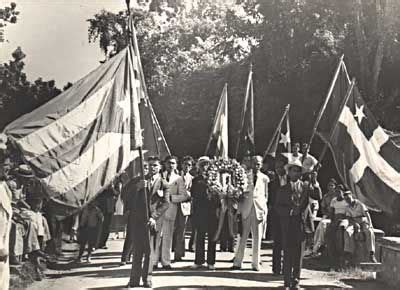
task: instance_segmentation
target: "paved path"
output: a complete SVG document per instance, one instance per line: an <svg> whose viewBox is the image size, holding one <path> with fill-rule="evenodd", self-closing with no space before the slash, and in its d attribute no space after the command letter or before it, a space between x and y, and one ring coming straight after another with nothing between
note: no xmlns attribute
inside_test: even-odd
<svg viewBox="0 0 400 290"><path fill-rule="evenodd" d="M194 253L187 253L184 261L173 264L173 271L155 271L153 277L153 283L154 289L193 289L197 288L214 289L267 289L283 287L282 277L271 275L271 257L272 251L268 244L263 244L262 257L263 264L260 272L251 272L251 259L250 254L251 250L247 249L242 271L234 271L230 270L233 254L217 252L216 271L200 270L192 270L188 267L193 263ZM94 254L91 264L83 263L79 265L68 262L70 258L77 254L75 244L67 244L64 256L58 270L47 270L47 279L40 282L36 282L28 288L34 290L44 290L95 289L99 290L112 289L123 289L128 282L131 265L119 266L120 254L123 243L123 239L108 241L109 250L97 250ZM302 273L301 285L306 289L334 289L340 288L367 289L390 289L383 285L362 274L329 272L323 269L318 263L306 261L305 269Z"/></svg>

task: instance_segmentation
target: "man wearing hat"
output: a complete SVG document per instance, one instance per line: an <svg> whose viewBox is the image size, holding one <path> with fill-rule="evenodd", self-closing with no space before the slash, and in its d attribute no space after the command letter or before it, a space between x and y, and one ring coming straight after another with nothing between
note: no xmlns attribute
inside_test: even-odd
<svg viewBox="0 0 400 290"><path fill-rule="evenodd" d="M2 136L0 143L0 225L1 223L0 230L0 288L5 290L9 289L9 281L10 277L9 266L9 240L11 224L12 210L11 204L12 196L11 190L9 189L7 184L5 181L5 177L3 165L5 158L6 142Z"/></svg>
<svg viewBox="0 0 400 290"><path fill-rule="evenodd" d="M216 243L213 239L215 235L218 226L217 211L218 206L215 200L209 200L207 193L208 188L206 176L210 161L209 157L204 156L199 158L198 165L199 174L192 180L191 195L193 202L193 210L192 215L193 223L197 231L195 253L195 259L193 267L195 269L201 268L205 261L205 239L206 233L208 238L207 257L208 270L214 270L215 268Z"/></svg>
<svg viewBox="0 0 400 290"><path fill-rule="evenodd" d="M303 167L300 160L290 160L285 167L288 174L288 183L278 189L274 206L276 211L279 216L282 233L282 243L284 254L283 268L284 278L284 286L287 288L298 288L299 285L303 254L305 245L305 233L304 228L306 223L305 219L307 207L309 209L309 198L320 199L321 194L321 190L316 182L304 182L300 180L302 173Z"/></svg>

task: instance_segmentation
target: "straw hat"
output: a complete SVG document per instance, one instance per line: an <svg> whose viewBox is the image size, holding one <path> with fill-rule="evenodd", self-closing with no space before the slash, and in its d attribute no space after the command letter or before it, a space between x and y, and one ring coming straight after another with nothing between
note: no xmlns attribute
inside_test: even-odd
<svg viewBox="0 0 400 290"><path fill-rule="evenodd" d="M21 164L18 168L17 170L17 174L22 177L29 178L34 177L32 170L29 166L25 164Z"/></svg>
<svg viewBox="0 0 400 290"><path fill-rule="evenodd" d="M303 166L301 161L298 159L291 159L293 160L289 160L288 164L284 165L286 166L284 167L287 172L289 171L291 167L295 167L295 166L299 168L301 169L299 170L303 170Z"/></svg>

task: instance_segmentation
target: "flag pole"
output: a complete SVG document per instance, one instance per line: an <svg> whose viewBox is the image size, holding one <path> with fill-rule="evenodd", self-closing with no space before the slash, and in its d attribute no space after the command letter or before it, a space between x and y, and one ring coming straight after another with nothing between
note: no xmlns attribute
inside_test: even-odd
<svg viewBox="0 0 400 290"><path fill-rule="evenodd" d="M314 124L311 136L309 140L308 145L310 147L318 127L320 121L328 103L332 94L333 90L339 74L341 68L343 64L344 55L343 53L339 59L339 62L337 67L333 78L330 84L330 86L324 102L319 112L316 120Z"/></svg>
<svg viewBox="0 0 400 290"><path fill-rule="evenodd" d="M241 136L244 124L245 118L246 113L247 109L248 100L250 92L250 85L252 77L252 63L250 63L250 66L248 78L246 90L245 100L243 109L241 117L241 124L238 133L238 140L236 145L235 158L239 157L238 156L239 149L241 138Z"/></svg>
<svg viewBox="0 0 400 290"><path fill-rule="evenodd" d="M328 147L328 143L330 143L336 130L338 126L340 115L342 114L343 110L349 99L353 90L355 83L355 78L353 78L344 98L340 106L339 113L338 113L334 123L334 127L331 129L328 141L327 143L326 141L318 161L317 165L321 164L321 162L326 152Z"/></svg>
<svg viewBox="0 0 400 290"><path fill-rule="evenodd" d="M142 79L143 75L140 59L140 55L138 54L139 50L138 51L136 36L130 9L130 0L124 0L126 1L128 16L128 43L133 46L137 57L139 61L139 68ZM139 152L140 175L141 180L145 182L144 165L144 158L143 153L142 146L138 146L137 149ZM144 198L145 216L146 220L145 221L145 226L146 226L149 219L149 215L147 193L147 189L146 185L143 189ZM148 227L145 227L147 229L146 232L147 242L150 247L150 231ZM143 89L147 97L147 92L145 84L143 85Z"/></svg>
<svg viewBox="0 0 400 290"><path fill-rule="evenodd" d="M278 124L271 139L265 152L263 156L263 158L265 158L270 149L275 138L279 131L279 128L281 128L283 121L288 113L290 108L290 104L288 104L285 108L285 109L281 118Z"/></svg>

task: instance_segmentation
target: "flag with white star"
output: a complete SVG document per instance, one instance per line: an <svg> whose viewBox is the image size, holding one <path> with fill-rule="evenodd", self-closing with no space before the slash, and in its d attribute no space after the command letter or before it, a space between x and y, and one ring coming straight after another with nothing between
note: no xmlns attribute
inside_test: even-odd
<svg viewBox="0 0 400 290"><path fill-rule="evenodd" d="M60 215L66 215L84 205L110 184L115 177L125 170L130 161L131 149L142 145L142 138L139 111L139 104L142 94L138 57L133 48L129 46L77 82L71 87L44 105L14 121L6 127L5 131L19 150L25 162L31 166L36 177L41 183L45 192Z"/></svg>
<svg viewBox="0 0 400 290"><path fill-rule="evenodd" d="M291 151L291 135L290 131L289 110L289 104L283 113L281 120L278 124L276 129L275 134L272 138L269 148L267 148L264 154L264 158L281 158L286 164L288 161L288 157Z"/></svg>
<svg viewBox="0 0 400 290"><path fill-rule="evenodd" d="M336 115L337 124L329 141L329 146L333 154L337 169L342 180L352 191L357 197L371 208L383 211L392 215L400 215L400 149L394 142L388 132L380 126L362 98L356 86L354 86L348 100L342 110L330 111L325 111L325 114ZM331 126L335 126L333 122Z"/></svg>

